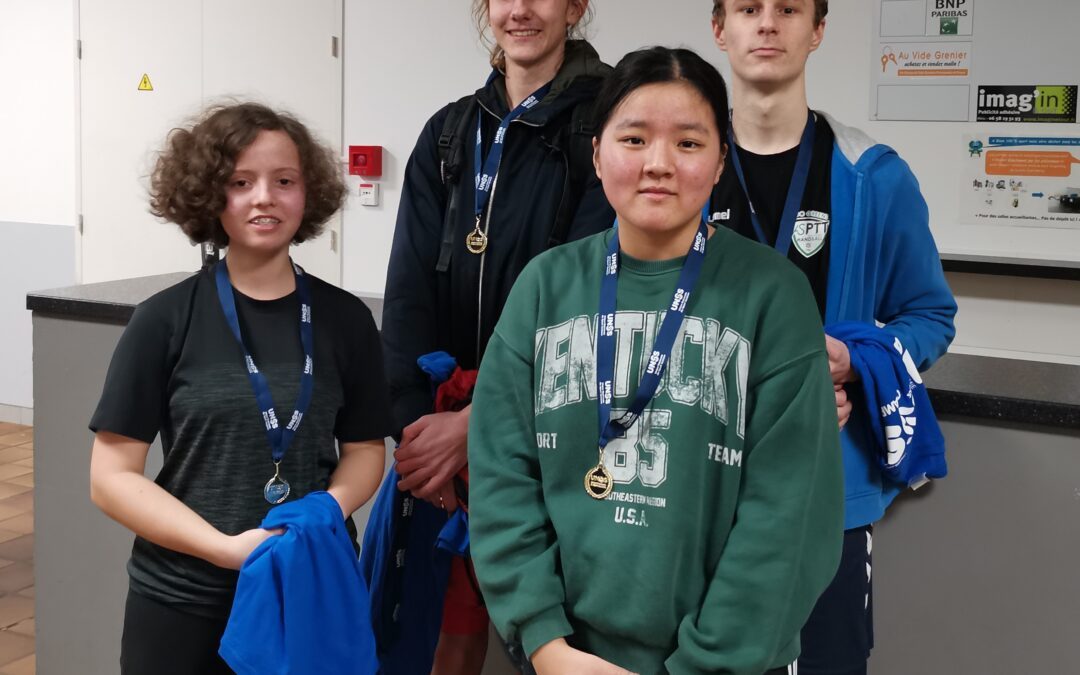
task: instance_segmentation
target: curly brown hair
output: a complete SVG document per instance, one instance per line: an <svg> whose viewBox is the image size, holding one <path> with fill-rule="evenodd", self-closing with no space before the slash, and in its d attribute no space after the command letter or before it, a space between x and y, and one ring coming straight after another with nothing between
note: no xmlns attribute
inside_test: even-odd
<svg viewBox="0 0 1080 675"><path fill-rule="evenodd" d="M501 47L489 36L487 31L490 27L489 16L489 0L473 0L471 11L475 24L481 40L489 50L489 59L491 66L500 70L505 70L505 55ZM568 39L584 39L584 29L590 23L594 11L593 6L589 4L580 20L568 30Z"/></svg>
<svg viewBox="0 0 1080 675"><path fill-rule="evenodd" d="M828 0L814 0L814 25L818 27L825 18L828 11ZM725 13L724 4L725 0L713 0L713 17L718 21L723 21Z"/></svg>
<svg viewBox="0 0 1080 675"><path fill-rule="evenodd" d="M238 155L253 142L260 131L284 131L297 146L305 188L305 208L302 222L293 239L295 244L320 235L324 224L343 206L346 190L341 169L333 151L315 139L307 128L290 114L276 111L262 104L246 102L210 107L189 127L172 129L167 138L165 148L160 152L150 179L150 213L176 224L195 243L212 242L219 246L227 246L229 240L219 218L226 206L226 185L233 173Z"/></svg>

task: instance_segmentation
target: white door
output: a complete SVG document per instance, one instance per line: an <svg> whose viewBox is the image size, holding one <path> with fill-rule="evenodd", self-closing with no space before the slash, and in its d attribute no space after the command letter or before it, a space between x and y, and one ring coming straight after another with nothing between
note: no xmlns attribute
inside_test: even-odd
<svg viewBox="0 0 1080 675"><path fill-rule="evenodd" d="M94 282L199 268L199 252L174 225L162 223L148 213L147 177L152 166L152 151L161 147L167 131L198 110L201 100L200 12L197 5L160 0L80 0L81 76L81 210L83 225L81 240L82 282ZM138 90L145 74L152 89Z"/></svg>
<svg viewBox="0 0 1080 675"><path fill-rule="evenodd" d="M341 144L341 59L332 52L335 37L340 45L342 14L340 0L307 0L303 3L274 0L204 0L201 4L156 0L80 0L81 80L82 281L92 282L198 269L199 252L174 225L161 223L148 213L147 177L168 130L186 122L207 104L225 97L252 98L290 110L340 153ZM293 256L312 273L332 283L340 284L340 218L333 220L324 236L296 248Z"/></svg>

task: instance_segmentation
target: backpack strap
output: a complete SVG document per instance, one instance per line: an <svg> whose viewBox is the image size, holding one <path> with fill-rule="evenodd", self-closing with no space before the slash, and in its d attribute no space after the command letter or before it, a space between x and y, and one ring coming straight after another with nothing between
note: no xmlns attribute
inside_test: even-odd
<svg viewBox="0 0 1080 675"><path fill-rule="evenodd" d="M469 125L476 113L477 107L475 95L469 95L458 100L450 106L439 137L437 149L440 163L440 177L448 195L446 207L444 214L439 256L436 266L436 272L447 272L452 256L454 227L459 207L457 185L463 162L465 139L470 138Z"/></svg>

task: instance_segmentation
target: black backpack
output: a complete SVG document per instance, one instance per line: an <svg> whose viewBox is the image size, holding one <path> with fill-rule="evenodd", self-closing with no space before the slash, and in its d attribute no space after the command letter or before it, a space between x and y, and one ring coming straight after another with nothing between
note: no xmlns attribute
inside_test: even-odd
<svg viewBox="0 0 1080 675"><path fill-rule="evenodd" d="M560 125L558 133L554 138L544 140L551 151L561 152L566 162L566 170L560 202L548 241L548 248L564 243L585 186L594 170L592 162L594 129L591 119L591 102L580 102L571 109L570 125ZM464 154L466 146L465 139L474 139L471 123L476 117L478 106L475 95L468 95L451 104L440 135L437 148L440 162L440 177L448 192L447 206L444 215L440 251L436 268L437 272L447 272L453 253L454 224L457 220L459 206L456 187L464 162Z"/></svg>

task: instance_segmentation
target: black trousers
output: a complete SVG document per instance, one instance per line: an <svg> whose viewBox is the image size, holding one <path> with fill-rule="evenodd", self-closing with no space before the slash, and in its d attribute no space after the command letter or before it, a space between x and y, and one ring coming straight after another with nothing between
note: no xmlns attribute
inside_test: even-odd
<svg viewBox="0 0 1080 675"><path fill-rule="evenodd" d="M227 620L211 618L189 613L129 591L126 605L120 662L122 675L232 675L232 671L217 653Z"/></svg>
<svg viewBox="0 0 1080 675"><path fill-rule="evenodd" d="M841 560L836 576L818 600L801 634L802 653L799 658L800 675L866 675L869 655L874 643L873 626L872 567L872 524L845 531Z"/></svg>

